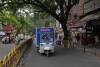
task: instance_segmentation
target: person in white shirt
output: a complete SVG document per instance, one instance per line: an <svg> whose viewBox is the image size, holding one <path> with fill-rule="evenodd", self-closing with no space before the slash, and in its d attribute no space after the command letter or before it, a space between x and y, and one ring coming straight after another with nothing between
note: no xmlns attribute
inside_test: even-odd
<svg viewBox="0 0 100 67"><path fill-rule="evenodd" d="M6 41L6 37L2 38L2 42L4 45Z"/></svg>
<svg viewBox="0 0 100 67"><path fill-rule="evenodd" d="M31 37L30 35L27 36L29 40Z"/></svg>
<svg viewBox="0 0 100 67"><path fill-rule="evenodd" d="M27 35L26 36L25 34L24 39L27 39Z"/></svg>
<svg viewBox="0 0 100 67"><path fill-rule="evenodd" d="M18 42L18 36L15 37L15 42Z"/></svg>

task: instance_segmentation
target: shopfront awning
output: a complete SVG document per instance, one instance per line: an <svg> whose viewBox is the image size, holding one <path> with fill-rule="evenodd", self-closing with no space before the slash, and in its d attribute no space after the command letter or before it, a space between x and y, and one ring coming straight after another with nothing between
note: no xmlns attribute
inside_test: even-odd
<svg viewBox="0 0 100 67"><path fill-rule="evenodd" d="M93 19L93 15L89 15L87 16L86 16L80 20L79 19L79 23L82 22L88 21Z"/></svg>
<svg viewBox="0 0 100 67"><path fill-rule="evenodd" d="M85 17L80 20L79 20L77 24L75 24L75 27L79 27L84 25L85 22L92 20L98 19L100 17L99 13L98 15L91 14L93 15L89 15Z"/></svg>
<svg viewBox="0 0 100 67"><path fill-rule="evenodd" d="M91 14L93 15L89 15L85 17L80 20L79 21L79 22L83 22L91 20L95 19L94 20L99 18L100 16L100 14L96 15L98 14L94 15L96 14Z"/></svg>
<svg viewBox="0 0 100 67"><path fill-rule="evenodd" d="M84 25L84 22L80 22L76 24L75 23L75 27L80 27Z"/></svg>
<svg viewBox="0 0 100 67"><path fill-rule="evenodd" d="M100 17L99 13L98 15L94 15L93 18L94 19L98 19Z"/></svg>

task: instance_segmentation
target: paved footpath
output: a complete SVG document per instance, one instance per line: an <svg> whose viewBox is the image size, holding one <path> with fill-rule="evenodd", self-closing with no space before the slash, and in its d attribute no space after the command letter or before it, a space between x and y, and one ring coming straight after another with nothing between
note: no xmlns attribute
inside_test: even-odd
<svg viewBox="0 0 100 67"><path fill-rule="evenodd" d="M0 59L1 61L4 57L4 56L8 55L8 54L13 47L15 47L15 45L13 44L1 44L0 42Z"/></svg>
<svg viewBox="0 0 100 67"><path fill-rule="evenodd" d="M90 53L99 57L100 57L100 49L96 48L89 48L88 45L85 49L86 54L87 53ZM79 46L75 46L76 48L81 50L82 51L83 50L83 46L81 45Z"/></svg>

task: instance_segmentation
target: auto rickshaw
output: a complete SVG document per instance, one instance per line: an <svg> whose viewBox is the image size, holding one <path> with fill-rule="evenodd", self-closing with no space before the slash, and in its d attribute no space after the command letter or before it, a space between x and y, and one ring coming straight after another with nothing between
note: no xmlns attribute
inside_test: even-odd
<svg viewBox="0 0 100 67"><path fill-rule="evenodd" d="M42 54L44 53L48 56L51 54L49 53L54 53L54 28L36 28L36 41L37 43L35 44L39 45L37 47L37 52L38 52Z"/></svg>

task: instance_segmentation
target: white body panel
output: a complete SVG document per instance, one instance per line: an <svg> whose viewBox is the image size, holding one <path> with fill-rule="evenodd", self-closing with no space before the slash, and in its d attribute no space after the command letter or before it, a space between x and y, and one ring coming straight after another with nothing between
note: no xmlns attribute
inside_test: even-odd
<svg viewBox="0 0 100 67"><path fill-rule="evenodd" d="M44 53L45 50L49 50L48 51L50 50L50 53L54 53L54 45L41 45L39 51L40 53Z"/></svg>

